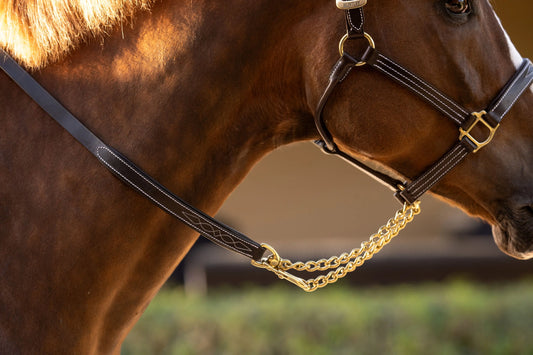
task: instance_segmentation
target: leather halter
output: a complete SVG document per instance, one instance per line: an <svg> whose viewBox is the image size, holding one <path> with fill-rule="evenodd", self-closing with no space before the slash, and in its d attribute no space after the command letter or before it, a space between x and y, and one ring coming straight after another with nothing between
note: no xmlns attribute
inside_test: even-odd
<svg viewBox="0 0 533 355"><path fill-rule="evenodd" d="M319 143L327 153L338 155L365 170L398 190L397 194L404 201L411 203L440 179L441 175L457 164L469 153L481 147L469 133L472 128L481 122L493 131L512 106L533 80L533 66L529 60L524 60L522 65L483 115L472 115L428 84L380 53L370 46L358 60L344 52L331 73L328 85L317 108L315 120L317 128L323 139ZM327 101L337 85L346 77L353 68L363 62L389 76L394 80L407 87L460 126L462 132L460 141L442 158L432 168L409 184L404 184L370 168L338 149L323 121L322 112ZM257 261L261 259L267 248L191 206L171 192L115 149L103 142L95 135L54 98L4 51L0 47L0 68L46 112L83 145L107 168L123 182L165 211L216 244ZM365 34L363 30L364 18L362 8L354 9L346 10L347 39L363 38ZM363 0L338 0L356 6L367 2Z"/></svg>
<svg viewBox="0 0 533 355"><path fill-rule="evenodd" d="M412 204L444 177L447 173L464 159L469 153L476 152L491 141L501 121L522 94L533 82L533 65L528 59L524 59L521 65L505 86L487 108L481 111L470 113L460 105L420 78L376 50L370 36L364 32L364 15L362 7L352 8L345 11L347 33L341 41L341 57L334 66L329 78L329 82L317 106L315 117L315 124L322 139L315 142L328 154L338 155L388 185L396 191L395 196L403 203ZM339 149L327 128L323 119L323 111L329 98L337 86L346 78L353 68L363 65L367 65L408 89L452 121L459 127L459 139L453 147L423 173L408 183L399 181L371 168ZM364 40L369 41L369 45L358 60L342 50L343 46L345 40ZM480 142L470 133L475 126L483 126L489 132L485 140Z"/></svg>

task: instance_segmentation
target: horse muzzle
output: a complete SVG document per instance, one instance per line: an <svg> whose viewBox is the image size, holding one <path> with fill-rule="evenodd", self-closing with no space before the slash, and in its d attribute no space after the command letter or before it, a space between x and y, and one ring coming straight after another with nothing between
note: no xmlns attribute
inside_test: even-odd
<svg viewBox="0 0 533 355"><path fill-rule="evenodd" d="M533 203L528 204L505 209L501 214L496 225L493 225L492 229L495 242L503 252L515 258L524 260L533 258Z"/></svg>

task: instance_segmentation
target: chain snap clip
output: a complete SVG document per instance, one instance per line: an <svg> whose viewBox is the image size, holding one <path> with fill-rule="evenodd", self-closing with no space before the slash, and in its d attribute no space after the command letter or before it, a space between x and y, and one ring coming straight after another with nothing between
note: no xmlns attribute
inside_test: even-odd
<svg viewBox="0 0 533 355"><path fill-rule="evenodd" d="M402 209L398 210L393 218L392 218L365 242L362 243L360 248L356 248L348 253L344 253L339 256L333 256L328 259L321 259L317 261L297 262L292 262L286 259L282 259L274 248L267 244L260 245L272 254L263 258L259 261L252 260L252 265L261 268L266 269L276 274L280 279L284 279L298 286L307 292L312 292L333 283L344 277L376 254L397 235L410 222L414 219L415 215L420 214L420 202L417 201L412 204L404 204ZM301 272L329 271L328 273L309 280L305 280L294 275L288 272L288 270L293 270Z"/></svg>
<svg viewBox="0 0 533 355"><path fill-rule="evenodd" d="M269 256L263 258L259 261L252 260L251 262L253 266L266 269L276 274L280 279L284 279L308 292L313 291L309 285L305 280L287 272L287 271L280 269L283 261L280 256L274 248L266 243L262 243L261 246L271 253Z"/></svg>

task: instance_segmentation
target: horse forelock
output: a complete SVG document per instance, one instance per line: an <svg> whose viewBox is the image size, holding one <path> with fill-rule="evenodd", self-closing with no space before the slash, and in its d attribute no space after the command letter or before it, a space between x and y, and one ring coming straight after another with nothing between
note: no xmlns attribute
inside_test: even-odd
<svg viewBox="0 0 533 355"><path fill-rule="evenodd" d="M130 18L138 9L147 9L154 0L1 0L0 5L0 47L5 49L22 64L29 68L35 69L59 59L82 42L88 38L101 35L120 22Z"/></svg>

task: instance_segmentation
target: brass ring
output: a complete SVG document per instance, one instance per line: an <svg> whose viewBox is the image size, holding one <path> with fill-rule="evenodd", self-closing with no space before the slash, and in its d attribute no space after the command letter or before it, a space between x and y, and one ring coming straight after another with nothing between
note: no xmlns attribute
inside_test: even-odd
<svg viewBox="0 0 533 355"><path fill-rule="evenodd" d="M343 56L344 52L344 45L346 41L349 37L349 35L347 32L341 39L339 43L339 52L341 57ZM371 48L375 49L375 43L373 39L368 33L364 32L363 34L365 39L367 40ZM362 61L357 63L356 62L356 66L361 66L366 64L366 62Z"/></svg>

